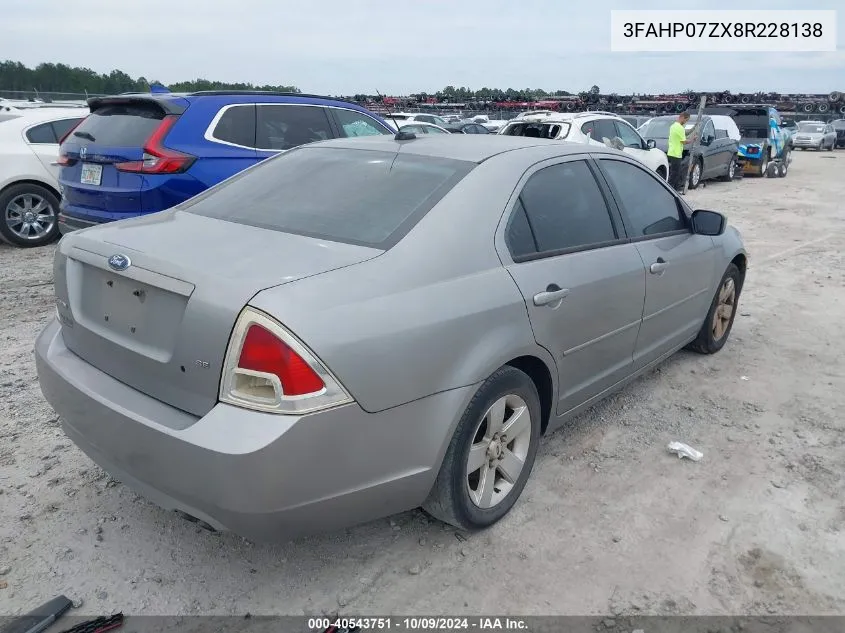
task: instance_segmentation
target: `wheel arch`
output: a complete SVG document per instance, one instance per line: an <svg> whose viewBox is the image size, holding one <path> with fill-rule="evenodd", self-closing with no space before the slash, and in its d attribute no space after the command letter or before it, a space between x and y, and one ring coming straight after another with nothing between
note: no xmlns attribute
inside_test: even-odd
<svg viewBox="0 0 845 633"><path fill-rule="evenodd" d="M548 427L554 407L555 384L552 377L552 372L546 363L535 355L523 355L510 360L505 364L525 373L533 382L540 398L541 412L541 432L544 433Z"/></svg>
<svg viewBox="0 0 845 633"><path fill-rule="evenodd" d="M12 187L22 185L32 185L39 186L47 190L55 196L57 200L61 200L61 195L56 188L56 187L51 184L44 181L30 178L24 178L26 179L16 180L5 184L0 190L0 195L3 195L6 191Z"/></svg>
<svg viewBox="0 0 845 633"><path fill-rule="evenodd" d="M740 272L740 292L745 280L747 268L748 263L746 254L742 253L738 253L732 258L731 263L737 266Z"/></svg>

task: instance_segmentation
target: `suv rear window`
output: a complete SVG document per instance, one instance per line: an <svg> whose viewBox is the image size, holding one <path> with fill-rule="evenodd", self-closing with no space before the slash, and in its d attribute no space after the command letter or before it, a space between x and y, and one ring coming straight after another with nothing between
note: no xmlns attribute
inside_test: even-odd
<svg viewBox="0 0 845 633"><path fill-rule="evenodd" d="M159 125L164 116L163 110L154 104L106 104L92 112L74 131L71 137L76 137L101 145L116 147L142 147Z"/></svg>
<svg viewBox="0 0 845 633"><path fill-rule="evenodd" d="M381 151L314 147L307 147L294 150L264 162L176 207L198 215L279 231L334 241L387 249L397 242L476 165L470 162Z"/></svg>

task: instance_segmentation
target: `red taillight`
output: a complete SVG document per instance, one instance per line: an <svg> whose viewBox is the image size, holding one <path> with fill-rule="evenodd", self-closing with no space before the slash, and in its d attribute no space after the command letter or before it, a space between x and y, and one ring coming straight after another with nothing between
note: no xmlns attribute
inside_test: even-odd
<svg viewBox="0 0 845 633"><path fill-rule="evenodd" d="M280 323L265 313L247 306L237 320L228 347L221 377L219 396L220 402L270 413L300 415L350 403L352 398L315 354Z"/></svg>
<svg viewBox="0 0 845 633"><path fill-rule="evenodd" d="M241 350L237 368L273 375L279 378L285 396L299 396L319 392L325 388L324 382L305 360L280 339L260 325L252 324L248 330Z"/></svg>
<svg viewBox="0 0 845 633"><path fill-rule="evenodd" d="M61 151L55 165L60 166L69 166L72 162L66 154L62 152Z"/></svg>
<svg viewBox="0 0 845 633"><path fill-rule="evenodd" d="M183 172L189 168L197 157L167 148L163 145L163 141L179 117L175 115L167 115L143 147L144 154L142 160L116 163L114 167L120 171L127 172L150 174L170 174Z"/></svg>

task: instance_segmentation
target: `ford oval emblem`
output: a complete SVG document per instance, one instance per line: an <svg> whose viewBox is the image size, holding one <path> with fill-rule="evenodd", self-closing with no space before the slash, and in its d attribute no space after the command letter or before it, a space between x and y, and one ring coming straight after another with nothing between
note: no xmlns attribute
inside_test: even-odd
<svg viewBox="0 0 845 633"><path fill-rule="evenodd" d="M131 261L128 256L121 254L115 254L108 258L108 265L113 269L117 271L124 271L130 267Z"/></svg>

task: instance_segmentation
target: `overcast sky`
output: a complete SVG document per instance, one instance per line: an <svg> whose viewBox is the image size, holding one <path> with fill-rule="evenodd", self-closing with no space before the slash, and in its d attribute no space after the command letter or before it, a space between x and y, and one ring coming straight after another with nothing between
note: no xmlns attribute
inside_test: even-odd
<svg viewBox="0 0 845 633"><path fill-rule="evenodd" d="M108 73L113 68L166 83L195 78L298 86L302 91L333 94L433 92L446 86L561 89L576 92L598 85L604 93L653 92L696 90L807 92L845 91L845 1L745 0L670 1L498 0L146 0L139 2L112 0L0 0L0 55L33 66L41 62L60 62ZM838 51L829 53L775 54L639 54L610 52L610 9L796 9L805 9L840 9L838 16Z"/></svg>

